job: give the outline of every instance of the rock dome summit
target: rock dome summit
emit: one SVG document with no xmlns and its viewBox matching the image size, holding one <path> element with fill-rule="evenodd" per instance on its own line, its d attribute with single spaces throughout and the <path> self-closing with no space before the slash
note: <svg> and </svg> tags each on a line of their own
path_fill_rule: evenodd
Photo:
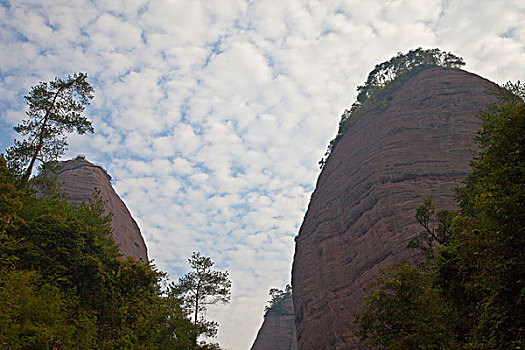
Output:
<svg viewBox="0 0 525 350">
<path fill-rule="evenodd" d="M 353 315 L 363 298 L 365 285 L 373 279 L 382 267 L 414 257 L 415 252 L 406 248 L 408 241 L 420 231 L 414 217 L 416 208 L 421 204 L 424 197 L 431 195 L 437 208 L 454 208 L 454 190 L 469 171 L 473 138 L 480 125 L 477 113 L 494 98 L 486 91 L 495 85 L 486 79 L 456 68 L 437 67 L 422 70 L 398 86 L 388 98 L 388 103 L 381 108 L 368 110 L 348 125 L 324 164 L 297 237 L 292 272 L 293 297 L 299 349 L 362 349 L 366 348 L 353 331 Z"/>
</svg>

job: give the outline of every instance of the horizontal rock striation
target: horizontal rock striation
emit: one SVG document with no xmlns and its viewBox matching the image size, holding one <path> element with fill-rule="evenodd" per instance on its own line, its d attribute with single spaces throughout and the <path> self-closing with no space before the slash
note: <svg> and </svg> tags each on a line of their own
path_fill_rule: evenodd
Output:
<svg viewBox="0 0 525 350">
<path fill-rule="evenodd" d="M 100 191 L 101 198 L 105 201 L 105 208 L 107 212 L 112 214 L 112 219 L 111 226 L 113 230 L 113 237 L 123 255 L 147 262 L 148 261 L 147 248 L 139 228 L 126 206 L 113 188 L 110 181 L 110 177 L 102 166 L 91 163 L 86 160 L 81 155 L 76 158 L 68 161 L 59 162 L 58 179 L 62 189 L 66 190 L 68 195 L 68 202 L 74 204 L 78 204 L 89 201 L 95 190 Z"/>
<path fill-rule="evenodd" d="M 352 318 L 363 297 L 363 288 L 385 265 L 414 257 L 415 252 L 406 248 L 407 241 L 421 231 L 414 219 L 416 208 L 421 205 L 425 196 L 432 195 L 437 208 L 454 208 L 454 190 L 469 170 L 471 140 L 481 124 L 476 115 L 493 98 L 486 90 L 495 85 L 479 76 L 457 69 L 433 68 L 418 73 L 395 91 L 388 107 L 381 111 L 371 111 L 357 119 L 341 139 L 331 154 L 320 175 L 297 238 L 292 273 L 292 280 L 296 327 L 299 349 L 365 349 L 353 330 Z"/>
<path fill-rule="evenodd" d="M 297 350 L 297 343 L 295 334 L 294 313 L 292 298 L 290 297 L 283 300 L 279 308 L 272 308 L 266 313 L 264 321 L 253 345 L 251 350 Z"/>
</svg>

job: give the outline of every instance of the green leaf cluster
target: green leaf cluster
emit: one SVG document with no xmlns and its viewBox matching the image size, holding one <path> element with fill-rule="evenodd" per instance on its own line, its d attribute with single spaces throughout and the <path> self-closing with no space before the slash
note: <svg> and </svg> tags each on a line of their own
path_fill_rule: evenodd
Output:
<svg viewBox="0 0 525 350">
<path fill-rule="evenodd" d="M 481 114 L 482 128 L 477 134 L 476 141 L 479 148 L 471 164 L 472 170 L 456 193 L 458 212 L 441 211 L 436 214 L 430 198 L 426 199 L 415 215 L 424 230 L 409 243 L 409 247 L 419 249 L 425 258 L 418 266 L 408 263 L 388 267 L 370 287 L 362 305 L 355 317 L 358 333 L 377 348 L 390 349 L 523 349 L 525 345 L 525 232 L 523 228 L 525 217 L 525 86 L 518 82 L 495 90 L 497 102 L 488 106 Z"/>
<path fill-rule="evenodd" d="M 356 314 L 355 321 L 359 326 L 359 335 L 365 340 L 369 340 L 372 345 L 381 349 L 403 350 L 408 349 L 454 349 L 458 347 L 450 336 L 451 311 L 440 291 L 435 285 L 435 275 L 430 271 L 423 269 L 418 269 L 409 262 L 390 266 L 365 290 L 369 293 L 366 299 L 365 306 Z"/>
</svg>

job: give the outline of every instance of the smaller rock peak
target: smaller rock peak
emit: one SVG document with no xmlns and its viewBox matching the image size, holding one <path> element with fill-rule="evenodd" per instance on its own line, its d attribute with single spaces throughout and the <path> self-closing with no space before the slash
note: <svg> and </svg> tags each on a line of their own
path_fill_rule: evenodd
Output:
<svg viewBox="0 0 525 350">
<path fill-rule="evenodd" d="M 125 204 L 115 191 L 111 184 L 111 178 L 104 167 L 101 164 L 93 163 L 87 160 L 85 155 L 79 154 L 74 158 L 57 163 L 58 182 L 62 185 L 62 189 L 66 190 L 68 202 L 76 205 L 88 201 L 92 196 L 95 190 L 99 191 L 104 204 L 105 211 L 112 214 L 111 226 L 113 231 L 113 237 L 123 255 L 147 262 L 148 261 L 147 248 L 143 238 L 139 227 Z"/>
<path fill-rule="evenodd" d="M 95 167 L 100 169 L 107 177 L 111 181 L 112 178 L 104 167 L 103 165 L 97 163 L 93 163 L 87 160 L 85 155 L 79 153 L 75 158 L 59 162 L 60 167 L 59 174 L 85 166 L 90 167 Z"/>
</svg>

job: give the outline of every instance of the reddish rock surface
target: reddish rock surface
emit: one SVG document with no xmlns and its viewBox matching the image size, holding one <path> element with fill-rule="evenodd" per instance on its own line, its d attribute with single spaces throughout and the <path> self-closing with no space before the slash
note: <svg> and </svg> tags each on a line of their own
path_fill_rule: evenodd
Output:
<svg viewBox="0 0 525 350">
<path fill-rule="evenodd" d="M 282 306 L 279 310 L 274 309 L 270 309 L 265 316 L 263 324 L 251 349 L 252 350 L 297 350 L 297 343 L 295 335 L 294 314 L 292 298 L 291 297 L 284 300 Z"/>
<path fill-rule="evenodd" d="M 389 107 L 383 111 L 372 111 L 360 117 L 345 134 L 331 154 L 319 178 L 297 238 L 292 274 L 293 296 L 299 349 L 366 349 L 353 332 L 352 315 L 362 300 L 364 287 L 385 265 L 411 258 L 415 251 L 406 249 L 407 241 L 421 230 L 414 220 L 415 211 L 425 196 L 432 195 L 437 208 L 454 208 L 453 190 L 469 170 L 471 140 L 481 123 L 476 116 L 486 103 L 494 100 L 485 91 L 494 84 L 478 76 L 456 69 L 434 68 L 418 73 L 395 91 Z"/>
<path fill-rule="evenodd" d="M 101 197 L 105 202 L 105 208 L 108 213 L 112 213 L 112 220 L 113 236 L 122 254 L 146 262 L 148 261 L 147 248 L 138 226 L 124 203 L 113 188 L 110 181 L 110 177 L 102 166 L 91 163 L 80 156 L 77 158 L 59 163 L 60 167 L 58 171 L 58 181 L 68 193 L 68 202 L 76 204 L 88 201 L 92 196 L 96 188 L 100 191 Z"/>
</svg>

